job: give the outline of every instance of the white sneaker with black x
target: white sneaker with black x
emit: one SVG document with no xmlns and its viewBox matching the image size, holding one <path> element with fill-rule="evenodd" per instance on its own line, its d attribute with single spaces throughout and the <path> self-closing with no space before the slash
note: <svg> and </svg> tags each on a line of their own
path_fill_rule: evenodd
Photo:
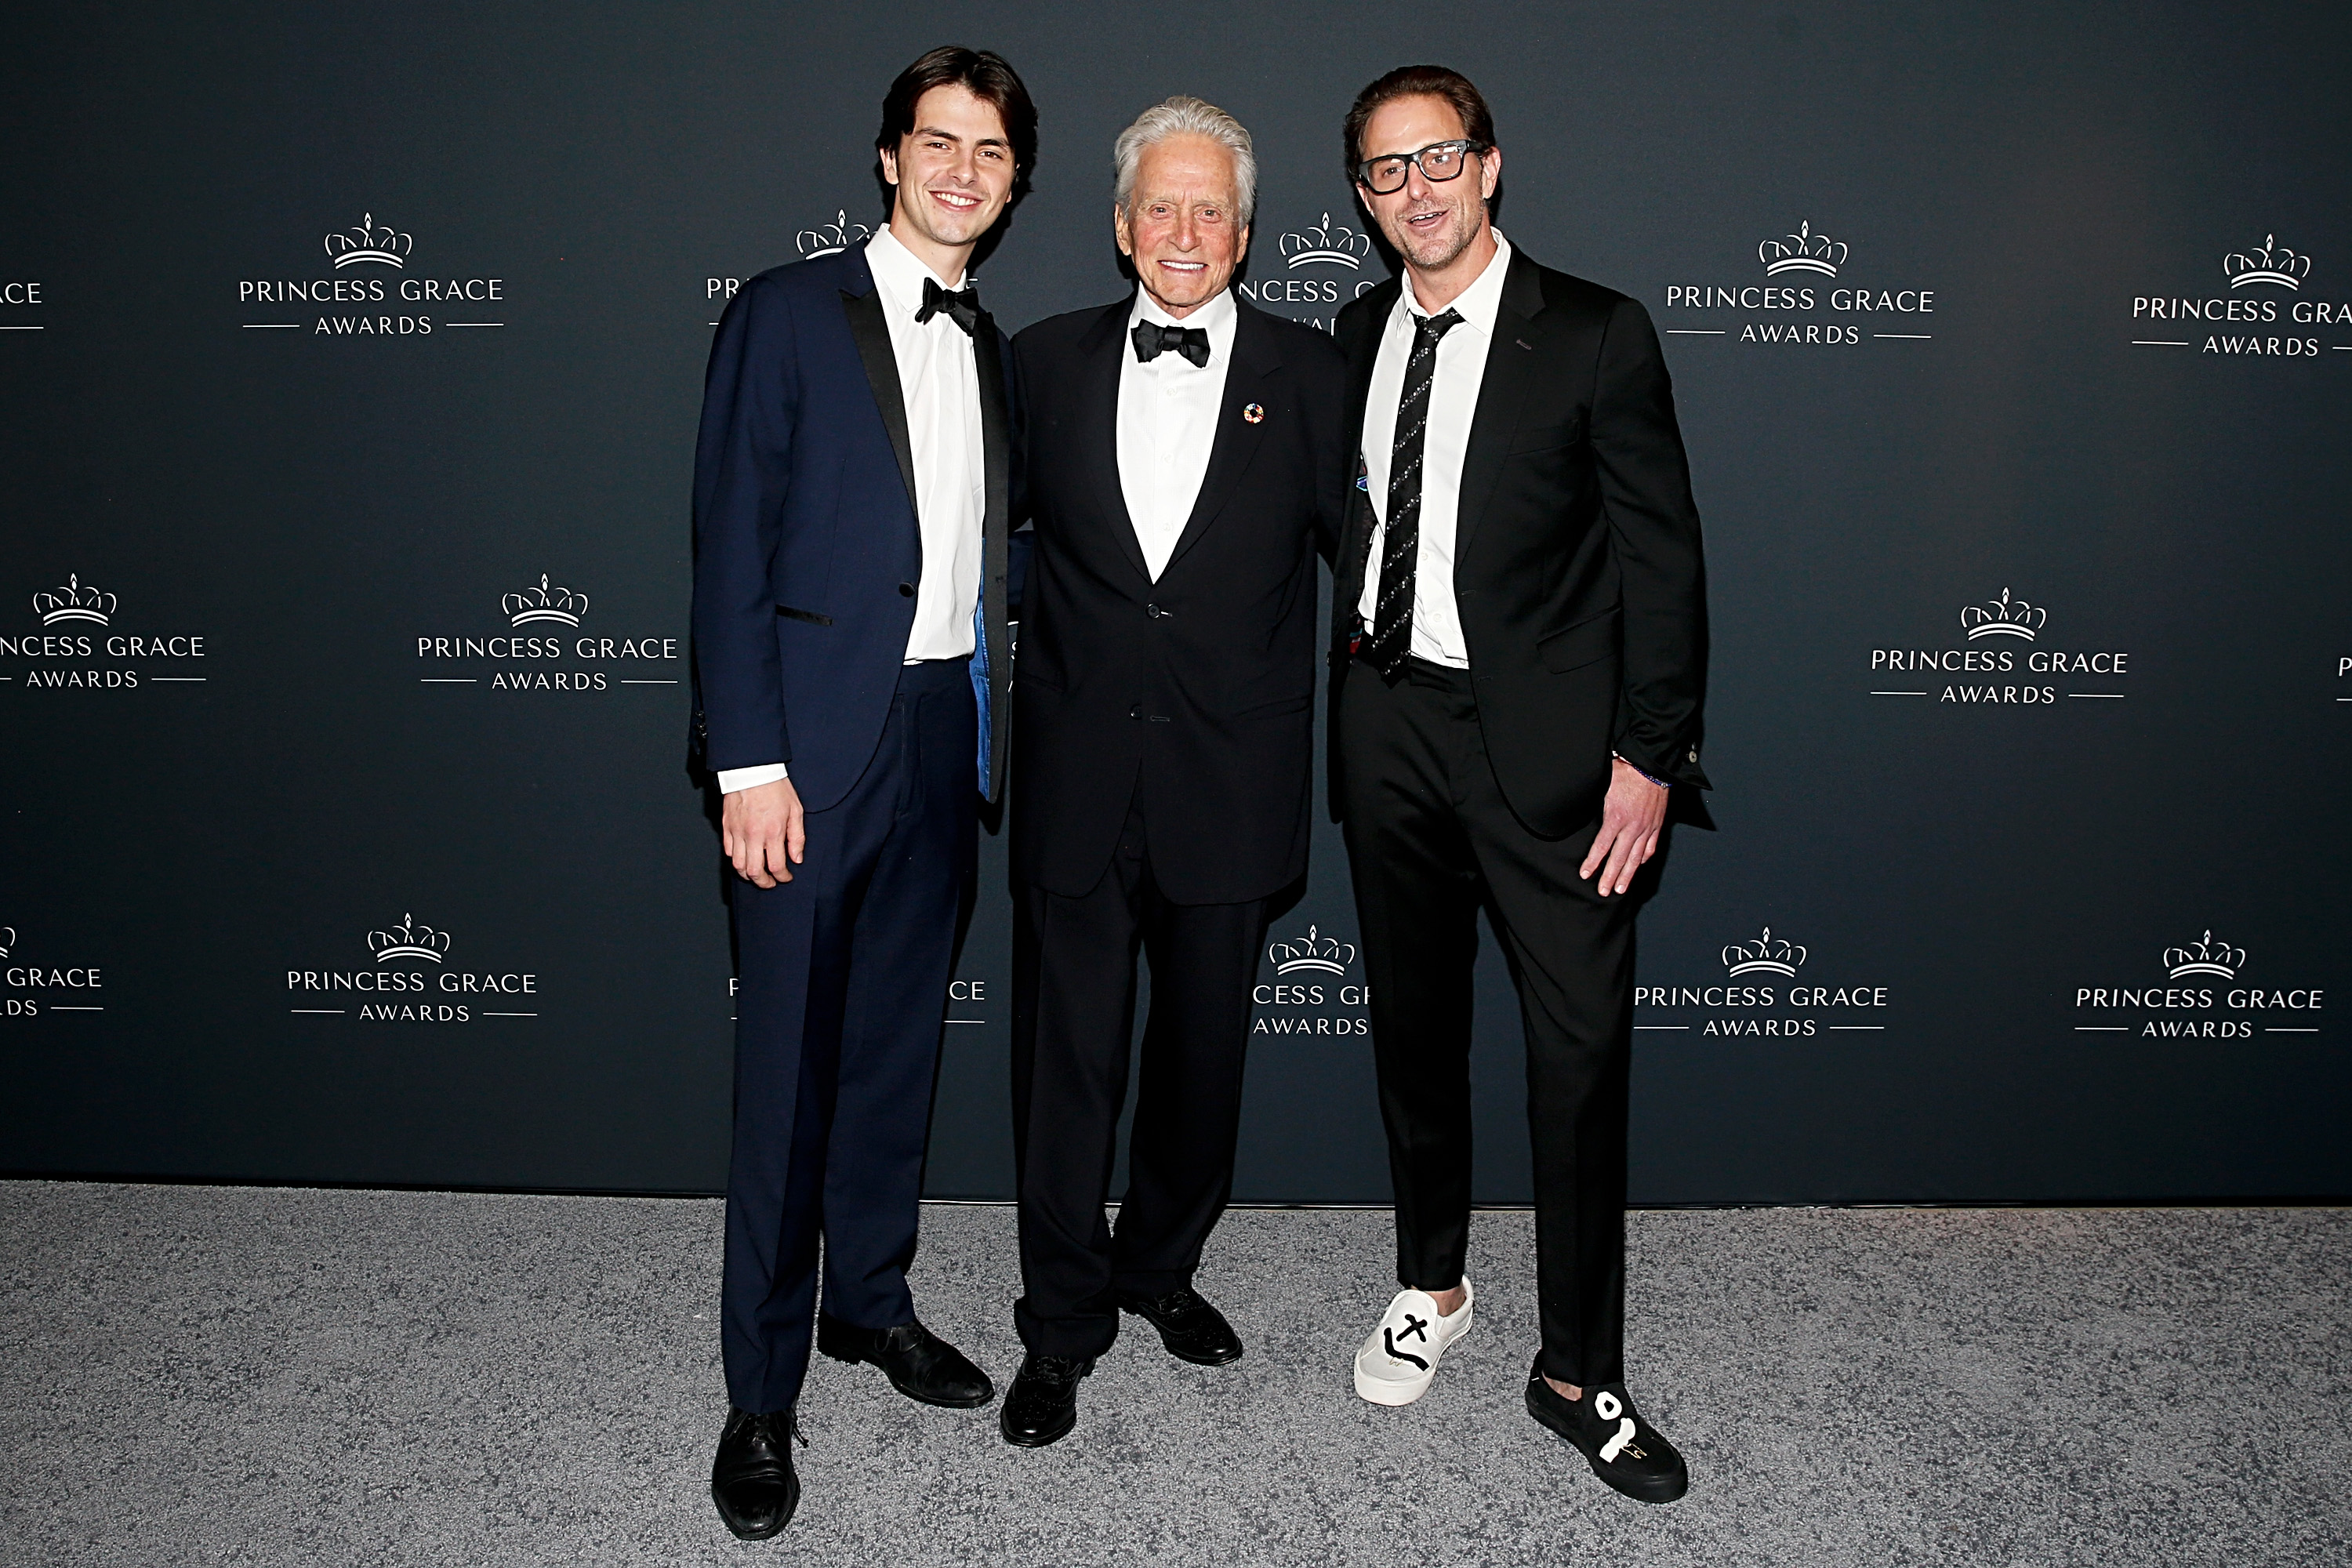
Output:
<svg viewBox="0 0 2352 1568">
<path fill-rule="evenodd" d="M 1432 1384 L 1444 1352 L 1472 1326 L 1475 1296 L 1465 1275 L 1462 1282 L 1464 1300 L 1452 1315 L 1441 1314 L 1432 1295 L 1412 1288 L 1399 1291 L 1353 1361 L 1356 1393 L 1370 1403 L 1398 1407 L 1418 1400 Z"/>
</svg>

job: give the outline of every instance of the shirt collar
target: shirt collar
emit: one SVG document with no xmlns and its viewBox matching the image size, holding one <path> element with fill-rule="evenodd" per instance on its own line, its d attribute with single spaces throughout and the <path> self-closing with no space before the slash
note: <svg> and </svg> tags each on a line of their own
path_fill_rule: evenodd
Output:
<svg viewBox="0 0 2352 1568">
<path fill-rule="evenodd" d="M 1488 336 L 1493 334 L 1502 290 L 1514 249 L 1498 229 L 1494 231 L 1497 249 L 1477 279 L 1449 304 L 1449 308 L 1459 312 L 1465 322 Z M 1422 309 L 1408 277 L 1401 290 L 1401 303 L 1414 317 L 1426 317 L 1429 313 Z"/>
<path fill-rule="evenodd" d="M 1204 330 L 1209 336 L 1212 365 L 1225 362 L 1231 353 L 1239 312 L 1230 287 L 1180 321 L 1139 286 L 1136 290 L 1129 316 L 1129 332 L 1136 323 L 1148 321 L 1163 326 L 1195 327 Z M 1192 369 L 1189 362 L 1177 358 L 1176 363 Z"/>
<path fill-rule="evenodd" d="M 898 239 L 887 225 L 866 242 L 865 254 L 869 270 L 893 307 L 909 315 L 922 307 L 924 279 L 934 279 L 943 288 L 960 288 L 962 279 L 954 283 L 940 278 Z"/>
</svg>

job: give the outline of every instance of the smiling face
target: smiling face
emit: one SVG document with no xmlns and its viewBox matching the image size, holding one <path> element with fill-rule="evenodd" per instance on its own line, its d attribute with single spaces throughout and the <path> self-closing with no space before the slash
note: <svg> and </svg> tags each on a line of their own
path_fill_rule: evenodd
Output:
<svg viewBox="0 0 2352 1568">
<path fill-rule="evenodd" d="M 1430 182 L 1416 165 L 1409 167 L 1403 186 L 1392 193 L 1378 195 L 1359 183 L 1358 195 L 1391 245 L 1418 271 L 1441 274 L 1480 242 L 1488 232 L 1487 201 L 1499 181 L 1501 153 L 1490 148 L 1450 182 Z M 1434 142 L 1463 139 L 1467 135 L 1458 112 L 1442 98 L 1416 94 L 1394 100 L 1377 110 L 1365 123 L 1359 148 L 1361 159 L 1414 153 Z"/>
<path fill-rule="evenodd" d="M 1178 133 L 1142 149 L 1127 208 L 1114 210 L 1117 238 L 1121 251 L 1131 258 L 1143 289 L 1173 318 L 1181 319 L 1225 289 L 1246 247 L 1249 229 L 1240 219 L 1235 162 L 1232 151 L 1208 137 Z"/>
<path fill-rule="evenodd" d="M 1013 154 L 997 108 L 960 85 L 931 88 L 916 102 L 912 132 L 881 153 L 885 180 L 898 189 L 890 226 L 903 244 L 951 282 L 959 277 L 970 250 L 995 223 L 1010 199 L 1016 175 Z"/>
</svg>

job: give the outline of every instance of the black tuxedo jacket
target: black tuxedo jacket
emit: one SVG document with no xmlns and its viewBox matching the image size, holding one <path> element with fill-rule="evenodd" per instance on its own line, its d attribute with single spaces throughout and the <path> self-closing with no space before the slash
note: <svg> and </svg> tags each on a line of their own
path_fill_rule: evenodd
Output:
<svg viewBox="0 0 2352 1568">
<path fill-rule="evenodd" d="M 1453 579 L 1484 741 L 1506 800 L 1529 829 L 1549 837 L 1570 834 L 1598 816 L 1614 751 L 1651 775 L 1700 789 L 1710 787 L 1699 766 L 1707 641 L 1700 530 L 1662 352 L 1645 310 L 1627 296 L 1536 264 L 1516 249 L 1508 268 L 1464 464 Z M 1349 652 L 1375 521 L 1368 495 L 1354 490 L 1335 575 L 1329 735 L 1333 816 L 1345 817 L 1347 784 L 1336 742 L 1347 681 L 1375 677 L 1350 670 Z M 1349 364 L 1349 440 L 1358 444 L 1379 342 L 1402 285 L 1393 279 L 1342 310 L 1335 331 Z"/>
<path fill-rule="evenodd" d="M 1158 582 L 1150 580 L 1123 497 L 1116 445 L 1118 394 L 1132 299 L 1036 322 L 1013 339 L 1014 382 L 1026 428 L 1025 506 L 1034 526 L 1013 688 L 1013 872 L 1021 881 L 1073 898 L 1091 890 L 1108 866 L 1129 808 L 1140 791 L 1155 879 L 1170 900 L 1190 904 L 1236 902 L 1268 896 L 1304 872 L 1311 812 L 1318 558 L 1337 544 L 1354 434 L 1345 422 L 1345 364 L 1329 337 L 1242 303 L 1208 468 L 1192 514 Z"/>
</svg>

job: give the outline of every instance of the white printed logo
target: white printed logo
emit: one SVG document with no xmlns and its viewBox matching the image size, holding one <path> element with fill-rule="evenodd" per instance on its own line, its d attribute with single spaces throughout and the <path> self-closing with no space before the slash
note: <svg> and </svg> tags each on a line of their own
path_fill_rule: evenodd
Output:
<svg viewBox="0 0 2352 1568">
<path fill-rule="evenodd" d="M 1344 224 L 1334 224 L 1327 211 L 1318 225 L 1301 230 L 1283 233 L 1276 247 L 1286 259 L 1286 267 L 1293 269 L 1311 264 L 1327 264 L 1358 271 L 1371 254 L 1371 241 L 1368 234 L 1360 233 Z"/>
<path fill-rule="evenodd" d="M 1759 260 L 1764 264 L 1767 276 L 1778 276 L 1792 270 L 1811 271 L 1833 279 L 1850 253 L 1848 245 L 1811 232 L 1809 220 L 1802 223 L 1796 233 L 1762 241 L 1758 247 Z"/>
<path fill-rule="evenodd" d="M 2309 276 L 2313 265 L 2311 258 L 2277 244 L 2273 235 L 2267 235 L 2261 247 L 2248 252 L 2233 252 L 2223 258 L 2223 269 L 2234 289 L 2252 284 L 2264 284 L 2300 291 L 2302 279 Z"/>
<path fill-rule="evenodd" d="M 372 931 L 365 940 L 378 964 L 400 958 L 415 958 L 441 963 L 451 943 L 450 934 L 414 921 L 412 917 L 404 913 L 403 922 L 388 931 Z"/>
<path fill-rule="evenodd" d="M 803 259 L 810 259 L 836 254 L 872 237 L 873 232 L 867 225 L 848 221 L 845 209 L 840 209 L 832 222 L 799 231 L 795 237 L 795 247 Z"/>
<path fill-rule="evenodd" d="M 1959 621 L 1970 641 L 1994 636 L 2017 637 L 2032 642 L 2047 619 L 2047 610 L 2021 600 L 2012 601 L 2009 588 L 2003 587 L 1999 600 L 1965 606 L 1959 613 Z"/>
<path fill-rule="evenodd" d="M 68 584 L 61 587 L 37 592 L 32 597 L 33 608 L 46 626 L 66 621 L 82 621 L 106 626 L 118 604 L 117 595 L 79 584 L 78 574 L 69 575 Z"/>
<path fill-rule="evenodd" d="M 2205 975 L 2231 980 L 2246 960 L 2246 952 L 2225 942 L 2216 942 L 2208 929 L 2196 945 L 2168 948 L 2163 956 L 2169 978 L 2179 980 L 2193 975 Z"/>
<path fill-rule="evenodd" d="M 1280 974 L 1289 974 L 1301 970 L 1315 970 L 1342 976 L 1356 956 L 1355 946 L 1318 935 L 1318 929 L 1311 924 L 1306 936 L 1287 942 L 1278 941 L 1269 944 L 1267 954 Z"/>
<path fill-rule="evenodd" d="M 576 627 L 588 609 L 588 596 L 565 586 L 551 585 L 550 576 L 543 573 L 539 586 L 518 593 L 509 593 L 501 598 L 501 609 L 514 627 L 538 622 L 552 622 Z"/>
<path fill-rule="evenodd" d="M 404 269 L 404 258 L 414 251 L 414 236 L 374 223 L 372 214 L 363 215 L 362 223 L 352 229 L 328 234 L 321 244 L 338 270 L 357 264 L 376 264 Z"/>
<path fill-rule="evenodd" d="M 1770 973 L 1792 979 L 1807 960 L 1807 949 L 1784 940 L 1773 938 L 1769 926 L 1765 926 L 1754 942 L 1727 944 L 1720 953 L 1729 976 L 1736 977 L 1755 973 Z"/>
<path fill-rule="evenodd" d="M 1634 1458 L 1647 1458 L 1646 1453 L 1633 1443 L 1637 1429 L 1634 1421 L 1624 1414 L 1623 1405 L 1610 1392 L 1603 1390 L 1595 1394 L 1594 1412 L 1603 1422 L 1615 1421 L 1619 1423 L 1618 1430 L 1601 1448 L 1599 1457 L 1602 1463 L 1613 1462 L 1622 1451 Z"/>
</svg>

